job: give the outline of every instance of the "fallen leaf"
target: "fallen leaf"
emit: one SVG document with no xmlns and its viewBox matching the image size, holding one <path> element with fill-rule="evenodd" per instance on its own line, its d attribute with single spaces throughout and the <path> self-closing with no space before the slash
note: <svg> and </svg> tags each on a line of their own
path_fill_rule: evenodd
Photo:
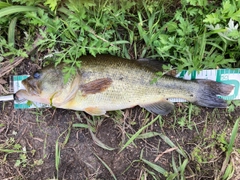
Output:
<svg viewBox="0 0 240 180">
<path fill-rule="evenodd" d="M 5 79 L 0 78 L 0 84 L 6 84 L 8 82 L 4 80 Z"/>
</svg>

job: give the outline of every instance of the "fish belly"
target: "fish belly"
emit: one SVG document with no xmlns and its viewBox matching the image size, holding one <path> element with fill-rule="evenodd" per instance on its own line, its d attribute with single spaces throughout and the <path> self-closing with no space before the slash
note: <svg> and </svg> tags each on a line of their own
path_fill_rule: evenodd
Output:
<svg viewBox="0 0 240 180">
<path fill-rule="evenodd" d="M 147 104 L 158 101 L 163 98 L 163 97 L 157 88 L 151 88 L 151 86 L 145 87 L 136 84 L 134 85 L 131 84 L 114 82 L 113 85 L 103 92 L 92 94 L 84 95 L 79 91 L 75 98 L 73 99 L 69 102 L 61 107 L 62 108 L 66 108 L 75 110 L 79 110 L 83 111 L 88 108 L 96 108 L 100 109 L 104 111 L 110 111 L 124 109 L 133 107 L 137 105 Z"/>
</svg>

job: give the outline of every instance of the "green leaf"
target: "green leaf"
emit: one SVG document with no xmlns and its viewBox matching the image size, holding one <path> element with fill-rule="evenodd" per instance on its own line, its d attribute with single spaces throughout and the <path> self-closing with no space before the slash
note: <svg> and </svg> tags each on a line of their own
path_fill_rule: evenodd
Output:
<svg viewBox="0 0 240 180">
<path fill-rule="evenodd" d="M 4 2 L 0 2 L 0 9 L 7 7 L 12 6 L 11 4 Z"/>
<path fill-rule="evenodd" d="M 15 144 L 14 147 L 14 149 L 19 150 L 20 150 L 22 146 L 19 144 Z"/>
<path fill-rule="evenodd" d="M 14 165 L 16 167 L 20 166 L 21 162 L 18 158 L 18 161 L 17 159 Z"/>
<path fill-rule="evenodd" d="M 221 11 L 221 13 L 225 14 L 229 14 L 227 15 L 230 16 L 230 18 L 233 13 L 233 11 L 234 13 L 236 9 L 234 5 L 231 4 L 229 0 L 225 1 L 224 0 L 222 6 L 223 8 Z"/>
<path fill-rule="evenodd" d="M 239 10 L 232 14 L 231 17 L 233 19 L 239 22 L 240 22 L 240 8 Z"/>
<path fill-rule="evenodd" d="M 218 24 L 216 23 L 220 22 L 220 18 L 218 13 L 212 13 L 208 15 L 206 15 L 206 18 L 202 21 L 204 22 L 212 24 Z"/>
<path fill-rule="evenodd" d="M 240 38 L 240 32 L 237 30 L 235 29 L 231 31 L 228 35 L 230 37 L 234 39 L 236 39 Z"/>
<path fill-rule="evenodd" d="M 57 4 L 59 0 L 46 0 L 46 3 L 45 1 L 44 5 L 48 5 L 52 12 L 53 11 L 56 9 L 57 5 Z"/>
<path fill-rule="evenodd" d="M 176 22 L 167 22 L 166 25 L 165 24 L 163 28 L 167 30 L 167 31 L 171 33 L 176 31 L 176 30 L 178 27 Z"/>
</svg>

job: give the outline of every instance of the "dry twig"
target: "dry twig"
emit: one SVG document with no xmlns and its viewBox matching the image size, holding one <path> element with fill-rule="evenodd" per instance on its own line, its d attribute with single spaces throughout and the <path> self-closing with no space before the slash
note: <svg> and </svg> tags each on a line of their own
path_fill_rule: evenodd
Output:
<svg viewBox="0 0 240 180">
<path fill-rule="evenodd" d="M 4 76 L 4 75 L 9 73 L 9 72 L 21 63 L 25 58 L 23 57 L 18 57 L 14 58 L 13 62 L 7 61 L 3 62 L 2 65 L 1 69 L 0 70 L 0 78 Z M 37 46 L 38 41 L 43 38 L 41 37 L 43 36 L 38 35 L 34 42 L 32 47 L 27 53 L 28 55 L 31 54 L 31 53 Z"/>
<path fill-rule="evenodd" d="M 160 154 L 155 158 L 154 162 L 158 161 L 164 154 L 171 152 L 179 148 L 175 147 L 173 148 L 167 149 L 167 150 Z"/>
</svg>

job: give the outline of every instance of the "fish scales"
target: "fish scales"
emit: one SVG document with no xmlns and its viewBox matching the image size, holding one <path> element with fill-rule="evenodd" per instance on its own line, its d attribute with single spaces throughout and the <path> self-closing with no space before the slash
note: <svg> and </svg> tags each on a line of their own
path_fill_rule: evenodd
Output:
<svg viewBox="0 0 240 180">
<path fill-rule="evenodd" d="M 193 91 L 193 87 L 197 83 L 189 81 L 187 85 L 178 80 L 174 82 L 175 78 L 167 77 L 158 78 L 157 82 L 153 83 L 153 79 L 157 77 L 150 69 L 139 65 L 134 62 L 129 63 L 129 62 L 123 64 L 122 59 L 117 59 L 111 60 L 107 59 L 95 59 L 91 61 L 87 59 L 82 59 L 82 67 L 81 72 L 83 73 L 84 83 L 89 82 L 97 78 L 111 77 L 113 80 L 113 84 L 107 91 L 103 92 L 105 94 L 99 94 L 99 98 L 102 100 L 103 97 L 107 98 L 106 101 L 101 101 L 104 103 L 112 100 L 116 100 L 115 103 L 119 104 L 119 100 L 124 104 L 128 103 L 128 101 L 136 102 L 141 101 L 144 103 L 153 99 L 153 102 L 159 101 L 162 98 L 174 98 L 180 95 L 185 98 L 188 93 L 190 97 L 187 97 L 187 100 L 191 100 L 190 92 Z M 96 95 L 92 95 L 93 99 Z M 129 61 L 128 59 L 124 61 Z M 97 101 L 99 99 L 94 99 Z"/>
</svg>

